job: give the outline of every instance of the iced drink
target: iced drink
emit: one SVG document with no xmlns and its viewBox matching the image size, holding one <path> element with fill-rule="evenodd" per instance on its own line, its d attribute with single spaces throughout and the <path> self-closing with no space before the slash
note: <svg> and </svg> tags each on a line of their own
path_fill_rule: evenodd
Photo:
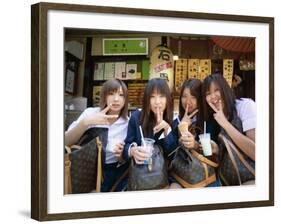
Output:
<svg viewBox="0 0 281 224">
<path fill-rule="evenodd" d="M 210 135 L 209 133 L 204 133 L 206 134 L 200 134 L 199 136 L 201 145 L 202 145 L 203 152 L 204 156 L 211 156 L 212 154 L 212 150 L 211 146 Z"/>
<path fill-rule="evenodd" d="M 144 152 L 147 153 L 148 157 L 145 161 L 144 159 L 144 164 L 149 164 L 149 162 L 153 152 L 153 148 L 155 140 L 153 139 L 148 138 L 144 138 L 143 142 L 142 140 L 142 145 L 141 147 Z"/>
</svg>

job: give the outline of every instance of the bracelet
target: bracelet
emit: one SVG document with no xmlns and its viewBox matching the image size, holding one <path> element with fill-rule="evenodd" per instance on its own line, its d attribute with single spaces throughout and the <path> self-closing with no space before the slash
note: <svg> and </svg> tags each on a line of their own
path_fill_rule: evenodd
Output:
<svg viewBox="0 0 281 224">
<path fill-rule="evenodd" d="M 131 148 L 133 147 L 137 147 L 137 143 L 134 142 L 130 144 L 129 147 L 128 151 L 129 157 L 133 156 L 131 154 Z"/>
</svg>

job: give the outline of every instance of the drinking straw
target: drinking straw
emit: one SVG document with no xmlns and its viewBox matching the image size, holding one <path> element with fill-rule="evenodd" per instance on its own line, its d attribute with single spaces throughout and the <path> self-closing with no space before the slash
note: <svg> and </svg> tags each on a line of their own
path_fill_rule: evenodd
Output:
<svg viewBox="0 0 281 224">
<path fill-rule="evenodd" d="M 141 136 L 141 141 L 143 142 L 143 146 L 147 147 L 146 146 L 144 139 L 143 133 L 141 125 L 140 124 L 139 128 Z"/>
<path fill-rule="evenodd" d="M 204 135 L 206 135 L 206 121 L 204 121 Z"/>
</svg>

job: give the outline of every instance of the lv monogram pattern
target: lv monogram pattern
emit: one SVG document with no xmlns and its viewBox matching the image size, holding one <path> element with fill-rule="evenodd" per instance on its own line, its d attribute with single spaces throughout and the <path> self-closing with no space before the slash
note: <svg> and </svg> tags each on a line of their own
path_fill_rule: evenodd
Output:
<svg viewBox="0 0 281 224">
<path fill-rule="evenodd" d="M 71 171 L 72 189 L 72 193 L 85 193 L 89 192 L 94 189 L 95 189 L 96 176 L 97 156 L 97 151 L 96 140 L 94 139 L 85 145 L 79 150 L 77 150 L 70 154 L 71 166 Z"/>
<path fill-rule="evenodd" d="M 106 147 L 108 135 L 108 128 L 91 128 L 86 131 L 81 138 L 78 143 L 82 148 L 78 150 L 74 151 L 70 154 L 71 168 L 71 175 L 72 193 L 85 193 L 90 192 L 95 189 L 96 185 L 97 167 L 97 161 L 98 149 L 96 143 L 96 137 L 98 136 L 102 143 L 103 149 Z"/>
<path fill-rule="evenodd" d="M 230 158 L 225 145 L 224 144 L 222 140 L 219 145 L 220 145 L 220 161 L 219 174 L 223 177 L 222 182 L 226 181 L 225 185 L 240 185 L 239 180 L 236 172 L 235 171 L 233 164 Z M 236 153 L 232 150 L 234 157 L 235 160 L 237 164 L 241 180 L 241 183 L 252 180 L 255 180 L 255 176 L 250 172 L 240 160 Z M 240 119 L 237 115 L 238 114 L 234 113 L 234 116 L 232 121 L 231 122 L 234 127 L 242 133 L 243 133 L 242 128 L 242 123 Z M 248 164 L 254 169 L 255 169 L 255 161 L 251 160 L 250 158 L 243 154 L 243 152 L 237 147 L 240 152 L 244 157 Z M 224 136 L 231 141 L 232 141 L 225 131 L 224 132 L 223 128 L 219 134 Z"/>
<path fill-rule="evenodd" d="M 172 169 L 174 172 L 184 180 L 190 184 L 196 184 L 206 179 L 206 176 L 204 167 L 202 163 L 195 157 L 191 154 L 187 154 L 181 147 L 177 151 L 175 156 L 171 163 Z M 207 165 L 209 176 L 213 175 L 215 173 L 215 169 L 209 165 Z"/>
<path fill-rule="evenodd" d="M 148 165 L 144 164 L 144 165 L 136 165 L 133 159 L 131 159 L 131 163 L 129 168 L 129 172 L 128 189 L 131 190 L 142 190 L 161 189 L 167 186 L 168 184 L 168 176 L 165 161 L 163 155 L 162 149 L 158 145 L 154 145 L 154 151 L 152 157 L 152 170 L 148 170 Z"/>
</svg>

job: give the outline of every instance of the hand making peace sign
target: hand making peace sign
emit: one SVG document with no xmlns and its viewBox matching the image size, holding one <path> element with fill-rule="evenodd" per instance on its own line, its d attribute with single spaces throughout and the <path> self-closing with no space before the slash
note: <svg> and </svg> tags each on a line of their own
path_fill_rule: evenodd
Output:
<svg viewBox="0 0 281 224">
<path fill-rule="evenodd" d="M 223 127 L 228 121 L 223 111 L 222 101 L 220 99 L 219 102 L 219 108 L 217 109 L 215 105 L 211 102 L 207 102 L 214 111 L 215 112 L 213 116 L 214 116 L 214 118 L 218 123 L 219 125 Z"/>
<path fill-rule="evenodd" d="M 109 115 L 105 114 L 109 111 L 111 105 L 108 105 L 108 106 L 99 112 L 97 113 L 92 117 L 87 118 L 86 122 L 87 126 L 94 125 L 109 125 L 111 123 L 110 120 L 118 118 L 118 115 Z"/>
<path fill-rule="evenodd" d="M 156 116 L 156 125 L 153 129 L 154 134 L 155 134 L 162 130 L 163 128 L 166 133 L 169 128 L 171 126 L 164 120 L 163 119 L 163 110 L 162 112 L 158 106 Z"/>
<path fill-rule="evenodd" d="M 189 116 L 188 113 L 188 104 L 187 104 L 185 109 L 185 113 L 181 121 L 189 123 L 188 124 L 188 126 L 191 126 L 192 122 L 192 119 L 194 115 L 198 112 L 198 109 L 194 110 Z"/>
</svg>

